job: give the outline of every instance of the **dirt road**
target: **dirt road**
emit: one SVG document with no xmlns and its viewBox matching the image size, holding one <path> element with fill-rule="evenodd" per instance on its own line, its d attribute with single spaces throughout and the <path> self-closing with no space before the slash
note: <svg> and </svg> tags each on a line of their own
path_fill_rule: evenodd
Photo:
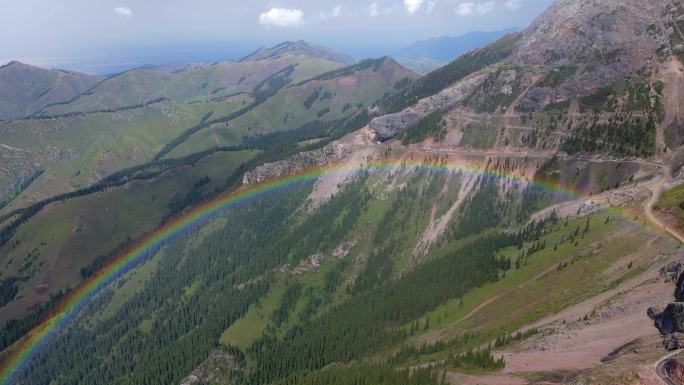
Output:
<svg viewBox="0 0 684 385">
<path fill-rule="evenodd" d="M 671 379 L 668 374 L 666 370 L 665 365 L 670 358 L 680 353 L 681 349 L 669 354 L 665 356 L 655 364 L 655 370 L 658 375 L 661 379 L 666 385 L 681 385 L 676 381 Z"/>
<path fill-rule="evenodd" d="M 650 188 L 651 192 L 651 197 L 644 206 L 644 212 L 648 220 L 657 228 L 661 228 L 680 242 L 684 244 L 684 237 L 679 232 L 660 220 L 653 212 L 653 208 L 662 196 L 665 184 L 671 181 L 671 175 L 669 167 L 663 167 L 662 170 L 663 174 L 657 182 Z"/>
</svg>

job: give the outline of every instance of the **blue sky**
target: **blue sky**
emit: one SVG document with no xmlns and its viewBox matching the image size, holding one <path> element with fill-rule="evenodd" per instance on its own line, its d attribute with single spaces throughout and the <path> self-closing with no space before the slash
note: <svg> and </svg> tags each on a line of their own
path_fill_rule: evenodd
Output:
<svg viewBox="0 0 684 385">
<path fill-rule="evenodd" d="M 551 0 L 258 0 L 245 1 L 224 0 L 3 0 L 0 16 L 0 34 L 4 37 L 0 61 L 15 59 L 46 66 L 69 66 L 64 63 L 85 62 L 96 63 L 112 60 L 122 62 L 156 62 L 168 60 L 187 60 L 206 61 L 235 57 L 259 47 L 287 40 L 305 40 L 338 49 L 358 58 L 388 54 L 416 40 L 445 35 L 456 36 L 472 30 L 490 31 L 513 27 L 524 27 L 550 4 Z"/>
</svg>

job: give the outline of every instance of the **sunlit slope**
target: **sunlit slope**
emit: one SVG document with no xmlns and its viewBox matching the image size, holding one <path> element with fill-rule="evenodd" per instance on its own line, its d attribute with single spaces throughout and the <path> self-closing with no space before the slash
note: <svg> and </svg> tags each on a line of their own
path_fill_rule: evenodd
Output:
<svg viewBox="0 0 684 385">
<path fill-rule="evenodd" d="M 48 70 L 21 63 L 16 61 L 0 67 L 0 120 L 8 120 L 22 118 L 37 112 L 46 106 L 54 103 L 67 102 L 89 90 L 101 81 L 99 77 L 58 70 Z"/>
<path fill-rule="evenodd" d="M 179 72 L 170 73 L 150 68 L 135 69 L 107 79 L 91 91 L 69 103 L 50 106 L 38 115 L 59 115 L 78 112 L 109 111 L 142 104 L 162 98 L 166 98 L 181 102 L 187 102 L 204 99 L 219 99 L 239 93 L 248 93 L 259 83 L 270 76 L 290 66 L 296 66 L 292 78 L 300 81 L 331 70 L 343 67 L 344 64 L 314 57 L 287 55 L 270 60 L 235 62 L 221 62 L 209 65 L 192 66 Z"/>
<path fill-rule="evenodd" d="M 12 155 L 8 160 L 2 176 L 7 196 L 11 199 L 13 184 L 30 177 L 40 170 L 41 174 L 26 187 L 5 210 L 24 206 L 38 200 L 91 185 L 106 176 L 123 168 L 143 163 L 151 159 L 168 142 L 188 128 L 197 124 L 209 113 L 228 114 L 243 107 L 251 99 L 246 94 L 211 103 L 183 104 L 170 101 L 164 101 L 144 107 L 128 109 L 114 113 L 95 113 L 55 119 L 32 119 L 0 123 L 0 142 L 10 147 L 7 151 Z"/>
<path fill-rule="evenodd" d="M 319 126 L 324 135 L 327 123 L 365 111 L 384 96 L 406 85 L 419 76 L 388 58 L 368 60 L 352 66 L 318 76 L 306 81 L 298 81 L 290 75 L 287 79 L 288 85 L 281 88 L 272 96 L 240 117 L 230 121 L 213 124 L 191 136 L 171 154 L 171 156 L 188 154 L 214 145 L 233 145 L 241 143 L 246 138 L 254 138 L 273 133 Z"/>
</svg>

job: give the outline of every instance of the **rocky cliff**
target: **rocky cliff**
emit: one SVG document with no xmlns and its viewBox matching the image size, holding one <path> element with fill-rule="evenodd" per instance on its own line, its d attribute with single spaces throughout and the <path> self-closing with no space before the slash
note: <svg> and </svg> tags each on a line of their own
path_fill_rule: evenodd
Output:
<svg viewBox="0 0 684 385">
<path fill-rule="evenodd" d="M 490 141 L 474 143 L 462 139 L 460 134 L 454 144 L 488 147 L 496 145 L 590 152 L 609 152 L 621 155 L 651 156 L 669 146 L 656 137 L 656 128 L 661 121 L 668 121 L 662 135 L 679 144 L 682 130 L 671 123 L 675 118 L 667 111 L 678 111 L 682 101 L 677 92 L 667 92 L 668 84 L 681 84 L 681 75 L 668 70 L 681 64 L 668 64 L 684 46 L 679 24 L 684 24 L 684 8 L 674 0 L 558 0 L 523 32 L 509 36 L 463 57 L 441 70 L 427 76 L 411 89 L 400 91 L 389 98 L 392 106 L 402 105 L 401 99 L 417 100 L 399 111 L 375 118 L 369 126 L 384 142 L 415 126 L 432 111 L 445 111 L 455 123 L 450 129 L 478 130 L 494 137 Z M 630 148 L 607 148 L 619 137 L 634 141 Z M 611 130 L 621 131 L 612 139 Z M 423 94 L 434 89 L 430 95 Z"/>
</svg>

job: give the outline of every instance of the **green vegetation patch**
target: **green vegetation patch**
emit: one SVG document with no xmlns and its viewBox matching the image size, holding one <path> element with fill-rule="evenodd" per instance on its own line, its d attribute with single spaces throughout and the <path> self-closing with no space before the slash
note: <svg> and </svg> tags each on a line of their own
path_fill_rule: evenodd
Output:
<svg viewBox="0 0 684 385">
<path fill-rule="evenodd" d="M 438 110 L 426 116 L 406 131 L 401 134 L 402 144 L 406 145 L 409 144 L 418 143 L 430 137 L 435 138 L 435 140 L 440 141 L 446 137 L 446 123 L 443 119 L 447 112 L 448 111 Z"/>
<path fill-rule="evenodd" d="M 551 72 L 537 85 L 541 87 L 546 87 L 555 88 L 559 86 L 565 82 L 568 78 L 572 77 L 577 73 L 578 67 L 576 66 L 561 66 L 551 70 Z"/>
<path fill-rule="evenodd" d="M 658 207 L 662 208 L 668 212 L 672 213 L 679 218 L 680 224 L 684 224 L 684 185 L 680 185 L 665 192 L 662 198 L 658 203 Z"/>
<path fill-rule="evenodd" d="M 430 328 L 440 330 L 441 335 L 459 336 L 462 332 L 477 333 L 475 343 L 485 343 L 497 339 L 500 345 L 510 337 L 502 337 L 561 309 L 612 288 L 618 283 L 642 271 L 638 261 L 634 266 L 626 267 L 614 277 L 602 276 L 603 272 L 617 260 L 639 248 L 643 241 L 639 236 L 626 238 L 614 234 L 626 225 L 621 221 L 601 213 L 569 221 L 561 220 L 546 226 L 542 236 L 520 245 L 501 250 L 499 255 L 514 258 L 516 268 L 509 270 L 497 281 L 471 291 L 461 298 L 453 299 L 420 317 L 431 320 Z M 411 322 L 403 326 L 404 330 L 410 330 L 413 326 Z"/>
<path fill-rule="evenodd" d="M 462 146 L 469 146 L 475 148 L 490 148 L 495 144 L 497 132 L 496 126 L 487 121 L 481 121 L 476 123 L 468 123 L 463 130 L 463 135 L 459 144 Z"/>
</svg>

